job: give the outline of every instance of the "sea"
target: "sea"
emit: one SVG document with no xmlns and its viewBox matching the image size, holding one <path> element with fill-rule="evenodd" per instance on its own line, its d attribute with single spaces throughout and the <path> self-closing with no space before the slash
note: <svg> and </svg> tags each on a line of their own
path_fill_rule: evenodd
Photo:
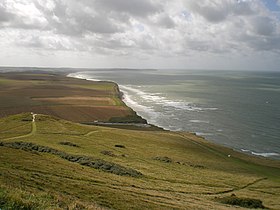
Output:
<svg viewBox="0 0 280 210">
<path fill-rule="evenodd" d="M 163 70 L 147 69 L 74 69 L 34 68 L 30 67 L 20 68 L 0 67 L 0 72 L 21 71 L 25 71 L 29 70 L 38 71 L 42 70 L 55 72 L 58 71 L 69 72 L 68 76 L 83 79 L 97 81 L 102 80 L 116 82 L 123 93 L 123 99 L 125 103 L 150 123 L 168 130 L 177 131 L 186 131 L 195 133 L 210 141 L 248 154 L 276 159 L 280 160 L 280 72 L 258 71 L 259 72 L 249 71 L 185 70 L 167 69 Z"/>
<path fill-rule="evenodd" d="M 210 141 L 248 154 L 276 159 L 280 159 L 280 72 L 271 72 L 265 71 L 261 72 L 243 71 L 187 70 L 156 70 L 152 69 L 148 70 L 122 69 L 96 69 L 92 70 L 80 71 L 71 73 L 67 76 L 97 81 L 101 80 L 117 82 L 124 95 L 124 102 L 150 123 L 168 130 L 177 131 L 186 131 L 195 133 Z"/>
</svg>

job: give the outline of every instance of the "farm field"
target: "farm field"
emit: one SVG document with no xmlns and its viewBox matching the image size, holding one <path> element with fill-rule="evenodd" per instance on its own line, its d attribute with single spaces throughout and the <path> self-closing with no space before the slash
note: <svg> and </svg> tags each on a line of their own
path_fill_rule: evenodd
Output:
<svg viewBox="0 0 280 210">
<path fill-rule="evenodd" d="M 113 117 L 124 118 L 128 116 L 132 116 L 137 118 L 135 112 L 128 107 L 122 102 L 120 93 L 117 84 L 110 82 L 95 82 L 71 78 L 67 77 L 62 74 L 53 74 L 41 72 L 40 73 L 28 72 L 24 72 L 20 73 L 0 73 L 0 117 L 27 112 L 32 112 L 51 115 L 75 122 L 81 122 L 108 121 Z"/>
</svg>

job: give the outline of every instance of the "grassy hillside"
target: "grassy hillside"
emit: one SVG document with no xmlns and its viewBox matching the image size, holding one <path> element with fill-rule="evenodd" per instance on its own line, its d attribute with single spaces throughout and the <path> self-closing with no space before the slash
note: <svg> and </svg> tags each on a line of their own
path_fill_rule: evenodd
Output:
<svg viewBox="0 0 280 210">
<path fill-rule="evenodd" d="M 0 73 L 0 117 L 27 112 L 33 112 L 55 116 L 68 120 L 76 122 L 84 122 L 84 123 L 97 121 L 110 121 L 111 118 L 121 120 L 129 119 L 142 122 L 142 120 L 128 107 L 122 102 L 117 84 L 110 82 L 96 82 L 77 79 L 67 77 L 61 74 L 54 74 L 46 72 L 12 72 L 8 73 Z"/>
<path fill-rule="evenodd" d="M 245 206 L 251 203 L 259 203 L 258 199 L 262 201 L 265 207 L 273 209 L 280 209 L 280 162 L 260 158 L 250 157 L 210 143 L 195 135 L 181 132 L 156 131 L 150 132 L 83 125 L 41 114 L 33 116 L 29 113 L 0 118 L 0 209 L 15 209 L 25 207 L 25 209 L 232 209 L 239 208 L 229 204 L 241 204 Z"/>
</svg>

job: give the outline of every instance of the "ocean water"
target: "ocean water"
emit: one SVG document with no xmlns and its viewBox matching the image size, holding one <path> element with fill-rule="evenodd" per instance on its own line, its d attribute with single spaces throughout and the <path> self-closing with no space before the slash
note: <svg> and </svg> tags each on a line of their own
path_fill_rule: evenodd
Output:
<svg viewBox="0 0 280 210">
<path fill-rule="evenodd" d="M 278 159 L 280 159 L 280 72 L 249 72 L 227 71 L 175 70 L 116 70 L 105 69 L 101 70 L 95 70 L 72 73 L 68 76 L 86 79 L 99 80 L 106 80 L 113 81 L 119 84 L 121 90 L 124 94 L 124 102 L 151 123 L 169 130 L 180 131 L 188 131 L 193 132 L 204 137 L 208 140 L 234 149 L 245 153 Z"/>
</svg>

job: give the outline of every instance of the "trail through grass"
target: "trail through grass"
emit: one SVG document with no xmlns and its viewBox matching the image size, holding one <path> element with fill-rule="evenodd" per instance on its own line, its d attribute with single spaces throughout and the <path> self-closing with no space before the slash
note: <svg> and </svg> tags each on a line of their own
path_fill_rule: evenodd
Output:
<svg viewBox="0 0 280 210">
<path fill-rule="evenodd" d="M 37 114 L 31 114 L 32 116 L 31 126 L 31 130 L 29 134 L 22 135 L 8 138 L 4 139 L 5 140 L 15 140 L 29 137 L 35 134 L 36 134 L 37 129 L 36 125 L 35 118 Z"/>
<path fill-rule="evenodd" d="M 106 172 L 102 169 L 96 169 L 67 160 L 52 154 L 28 150 L 29 147 L 21 150 L 0 146 L 0 184 L 6 189 L 17 188 L 19 187 L 27 192 L 47 192 L 51 195 L 60 197 L 63 202 L 70 205 L 69 199 L 77 201 L 83 206 L 92 205 L 118 209 L 187 209 L 228 209 L 227 205 L 219 202 L 213 198 L 228 196 L 232 193 L 242 197 L 260 199 L 269 208 L 280 209 L 280 202 L 278 202 L 280 183 L 276 176 L 280 174 L 280 168 L 270 167 L 270 160 L 265 166 L 250 162 L 250 158 L 243 160 L 241 156 L 228 149 L 212 145 L 199 137 L 188 133 L 161 131 L 154 131 L 128 130 L 97 126 L 81 125 L 49 116 L 39 114 L 31 118 L 31 133 L 1 140 L 8 145 L 19 140 L 21 145 L 27 145 L 36 148 L 35 144 L 71 155 L 71 160 L 80 157 L 85 157 L 103 160 L 127 168 L 135 169 L 143 174 L 141 178 L 124 177 Z M 17 125 L 25 119 L 27 115 L 19 115 L 5 121 L 7 129 Z M 275 177 L 267 176 L 273 171 Z M 232 154 L 231 159 L 226 156 Z M 122 145 L 120 148 L 115 145 Z M 167 159 L 171 161 L 161 161 Z M 53 203 L 57 202 L 51 199 Z"/>
</svg>

